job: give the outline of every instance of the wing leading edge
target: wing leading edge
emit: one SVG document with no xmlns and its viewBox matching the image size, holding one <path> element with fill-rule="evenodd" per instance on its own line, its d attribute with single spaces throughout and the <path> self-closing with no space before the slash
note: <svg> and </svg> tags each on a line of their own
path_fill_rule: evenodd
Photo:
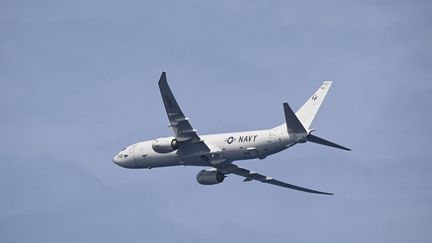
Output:
<svg viewBox="0 0 432 243">
<path fill-rule="evenodd" d="M 166 72 L 162 72 L 160 79 L 158 83 L 161 94 L 166 111 L 169 121 L 169 125 L 173 130 L 175 138 L 180 144 L 179 151 L 186 150 L 190 153 L 193 152 L 209 152 L 210 150 L 207 145 L 203 142 L 196 132 L 197 130 L 192 127 L 190 123 L 188 118 L 185 116 L 177 102 L 167 82 Z"/>
<path fill-rule="evenodd" d="M 245 177 L 244 181 L 248 181 L 255 180 L 262 182 L 291 189 L 305 192 L 318 194 L 333 195 L 333 193 L 324 192 L 310 189 L 301 187 L 283 182 L 263 175 L 243 168 L 236 166 L 238 165 L 232 164 L 228 164 L 224 166 L 219 168 L 218 168 L 222 173 L 227 174 L 235 174 L 240 176 Z"/>
</svg>

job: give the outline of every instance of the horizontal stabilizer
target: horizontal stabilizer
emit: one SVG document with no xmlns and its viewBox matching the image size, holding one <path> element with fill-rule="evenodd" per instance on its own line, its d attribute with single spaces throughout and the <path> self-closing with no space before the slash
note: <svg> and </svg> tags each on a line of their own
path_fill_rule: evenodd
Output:
<svg viewBox="0 0 432 243">
<path fill-rule="evenodd" d="M 322 138 L 315 136 L 311 134 L 310 133 L 307 137 L 307 141 L 315 143 L 332 147 L 344 150 L 351 151 L 351 149 L 347 148 L 329 141 L 326 140 Z"/>
<path fill-rule="evenodd" d="M 299 119 L 298 119 L 296 115 L 288 104 L 289 103 L 283 103 L 284 110 L 286 123 L 288 133 L 297 133 L 295 134 L 302 133 L 306 133 L 306 131 Z"/>
</svg>

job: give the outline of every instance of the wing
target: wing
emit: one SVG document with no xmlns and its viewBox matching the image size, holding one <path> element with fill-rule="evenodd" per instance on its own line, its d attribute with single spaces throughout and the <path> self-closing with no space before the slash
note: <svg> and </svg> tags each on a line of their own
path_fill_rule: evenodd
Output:
<svg viewBox="0 0 432 243">
<path fill-rule="evenodd" d="M 230 174 L 230 173 L 245 177 L 244 181 L 247 181 L 256 180 L 261 182 L 270 184 L 287 188 L 301 191 L 311 193 L 333 195 L 332 193 L 323 192 L 305 188 L 293 185 L 277 180 L 271 178 L 257 173 L 237 166 L 238 165 L 232 164 L 227 164 L 222 167 L 218 168 L 222 173 L 226 174 Z"/>
<path fill-rule="evenodd" d="M 169 126 L 173 129 L 175 138 L 179 143 L 179 151 L 191 153 L 196 152 L 209 152 L 210 150 L 197 134 L 195 129 L 191 125 L 188 118 L 184 115 L 175 98 L 167 82 L 166 73 L 162 71 L 162 74 L 158 83 L 164 104 L 168 117 L 170 123 Z"/>
</svg>

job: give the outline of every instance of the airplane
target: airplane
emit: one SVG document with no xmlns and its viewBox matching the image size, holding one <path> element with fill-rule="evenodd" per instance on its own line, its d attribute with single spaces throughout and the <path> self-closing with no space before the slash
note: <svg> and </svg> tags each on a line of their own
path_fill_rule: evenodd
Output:
<svg viewBox="0 0 432 243">
<path fill-rule="evenodd" d="M 189 118 L 185 116 L 175 98 L 168 84 L 165 71 L 163 71 L 159 80 L 158 84 L 169 122 L 168 127 L 172 128 L 175 136 L 154 139 L 133 144 L 120 151 L 113 159 L 114 163 L 122 167 L 132 169 L 145 168 L 149 169 L 158 167 L 179 166 L 205 166 L 210 168 L 201 170 L 196 177 L 199 184 L 206 185 L 213 185 L 223 182 L 228 173 L 244 177 L 244 182 L 254 180 L 274 185 L 309 193 L 334 195 L 331 193 L 314 190 L 286 183 L 241 167 L 232 163 L 237 160 L 263 159 L 270 155 L 280 152 L 299 143 L 310 142 L 350 151 L 350 149 L 311 134 L 314 130 L 310 126 L 333 82 L 325 80 L 319 88 L 295 114 L 288 103 L 283 103 L 285 118 L 285 123 L 270 129 L 206 135 L 198 135 L 197 130 L 192 127 Z"/>
</svg>

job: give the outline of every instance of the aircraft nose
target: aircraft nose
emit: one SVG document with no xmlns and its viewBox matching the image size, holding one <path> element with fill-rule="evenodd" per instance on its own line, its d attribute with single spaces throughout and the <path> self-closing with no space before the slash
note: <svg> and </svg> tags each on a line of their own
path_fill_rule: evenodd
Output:
<svg viewBox="0 0 432 243">
<path fill-rule="evenodd" d="M 113 161 L 115 164 L 120 165 L 119 162 L 120 164 L 120 162 L 117 155 L 115 157 L 114 155 Z"/>
<path fill-rule="evenodd" d="M 121 167 L 128 168 L 135 168 L 136 166 L 136 165 L 133 159 L 130 158 L 132 157 L 128 155 L 124 155 L 120 154 L 121 155 L 117 155 L 113 158 L 113 162 L 116 164 Z"/>
</svg>

